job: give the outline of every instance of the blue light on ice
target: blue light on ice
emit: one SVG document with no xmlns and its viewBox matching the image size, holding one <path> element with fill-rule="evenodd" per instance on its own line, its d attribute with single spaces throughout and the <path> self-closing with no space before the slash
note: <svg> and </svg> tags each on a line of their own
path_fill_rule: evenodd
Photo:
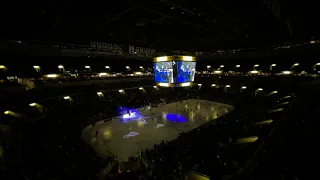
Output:
<svg viewBox="0 0 320 180">
<path fill-rule="evenodd" d="M 180 115 L 176 114 L 165 114 L 163 115 L 164 119 L 165 119 L 172 122 L 181 123 L 186 122 L 187 120 L 186 118 Z"/>
<path fill-rule="evenodd" d="M 129 108 L 119 107 L 118 112 L 118 113 L 120 117 L 120 121 L 122 122 L 126 122 L 132 120 L 136 120 L 140 118 L 141 116 L 139 112 L 135 109 Z"/>
</svg>

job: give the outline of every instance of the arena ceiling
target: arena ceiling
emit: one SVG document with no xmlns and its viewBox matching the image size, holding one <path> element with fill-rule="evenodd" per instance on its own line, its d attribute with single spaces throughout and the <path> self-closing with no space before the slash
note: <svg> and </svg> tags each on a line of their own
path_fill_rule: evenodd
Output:
<svg viewBox="0 0 320 180">
<path fill-rule="evenodd" d="M 203 51 L 234 48 L 255 47 L 283 43 L 290 39 L 288 29 L 285 23 L 285 12 L 281 18 L 277 18 L 268 8 L 263 0 L 256 1 L 252 0 L 241 1 L 237 0 L 153 0 L 146 1 L 136 0 L 92 1 L 51 0 L 50 1 L 36 2 L 25 1 L 17 6 L 13 0 L 12 5 L 3 11 L 2 21 L 5 26 L 3 30 L 6 37 L 33 40 L 49 40 L 53 42 L 70 43 L 88 43 L 92 40 L 109 43 L 130 44 L 145 47 L 151 47 L 165 50 L 170 49 Z"/>
</svg>

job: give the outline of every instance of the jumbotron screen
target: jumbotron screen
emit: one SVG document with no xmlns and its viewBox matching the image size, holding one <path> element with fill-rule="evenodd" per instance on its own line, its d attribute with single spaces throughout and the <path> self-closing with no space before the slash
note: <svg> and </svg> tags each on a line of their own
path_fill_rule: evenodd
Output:
<svg viewBox="0 0 320 180">
<path fill-rule="evenodd" d="M 194 82 L 195 74 L 196 62 L 180 61 L 176 61 L 177 65 L 177 76 L 176 83 Z"/>
<path fill-rule="evenodd" d="M 166 61 L 164 62 L 156 62 L 153 64 L 154 68 L 154 74 L 155 82 L 158 83 L 174 83 L 173 66 L 173 65 L 172 61 Z"/>
</svg>

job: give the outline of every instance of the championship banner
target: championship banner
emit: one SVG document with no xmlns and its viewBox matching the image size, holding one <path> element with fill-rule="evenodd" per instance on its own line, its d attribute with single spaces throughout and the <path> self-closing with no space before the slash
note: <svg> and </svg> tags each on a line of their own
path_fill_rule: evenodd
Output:
<svg viewBox="0 0 320 180">
<path fill-rule="evenodd" d="M 125 51 L 124 50 L 123 45 L 113 44 L 105 43 L 101 42 L 91 41 L 91 46 L 90 44 L 91 50 L 97 51 L 101 51 L 114 53 L 119 54 L 124 54 Z M 133 55 L 153 55 L 156 51 L 155 49 L 140 47 L 136 47 L 132 45 L 129 45 L 128 48 L 128 52 L 126 53 Z"/>
<path fill-rule="evenodd" d="M 155 53 L 157 51 L 154 49 L 140 47 L 136 47 L 132 45 L 129 45 L 129 52 L 127 53 L 132 54 L 147 55 L 151 55 Z"/>
<path fill-rule="evenodd" d="M 279 3 L 278 0 L 264 0 L 264 2 L 268 7 L 273 14 L 278 18 L 280 18 L 280 14 L 281 8 Z"/>
<path fill-rule="evenodd" d="M 293 29 L 290 21 L 288 19 L 285 23 L 288 29 L 288 30 L 291 37 L 293 33 Z"/>
<path fill-rule="evenodd" d="M 91 41 L 91 49 L 93 50 L 100 51 L 111 52 L 119 54 L 123 54 L 123 49 L 122 45 L 114 44 L 112 44 L 100 42 Z"/>
<path fill-rule="evenodd" d="M 195 52 L 196 57 L 197 56 L 200 56 L 204 53 L 202 52 Z"/>
</svg>

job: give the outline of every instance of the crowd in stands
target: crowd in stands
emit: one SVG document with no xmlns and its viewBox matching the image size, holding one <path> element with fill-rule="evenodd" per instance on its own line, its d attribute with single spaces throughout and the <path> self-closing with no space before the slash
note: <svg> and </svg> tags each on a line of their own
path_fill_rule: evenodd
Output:
<svg viewBox="0 0 320 180">
<path fill-rule="evenodd" d="M 202 127 L 197 128 L 190 132 L 182 135 L 174 141 L 168 142 L 164 142 L 156 146 L 151 150 L 147 150 L 143 153 L 143 157 L 150 163 L 150 168 L 154 169 L 153 176 L 160 177 L 165 177 L 168 179 L 180 178 L 187 175 L 187 171 L 193 170 L 198 173 L 219 179 L 224 175 L 231 175 L 238 170 L 246 165 L 247 162 L 253 155 L 272 129 L 273 124 L 261 125 L 255 123 L 271 119 L 275 121 L 280 120 L 279 115 L 275 114 L 269 114 L 268 111 L 273 106 L 270 102 L 266 106 L 266 101 L 262 100 L 249 101 L 242 107 Z M 252 143 L 239 143 L 238 138 L 258 136 L 258 140 Z M 241 111 L 247 108 L 252 110 L 249 112 Z"/>
<path fill-rule="evenodd" d="M 234 179 L 255 179 L 259 180 L 276 179 L 282 180 L 287 179 L 292 179 L 296 180 L 303 179 L 311 179 L 315 177 L 316 169 L 317 167 L 314 163 L 317 152 L 316 144 L 316 140 L 318 136 L 317 127 L 317 122 L 319 118 L 320 108 L 318 100 L 319 98 L 319 85 L 313 86 L 310 85 L 298 94 L 296 94 L 296 98 L 292 103 L 291 107 L 283 121 L 277 125 L 277 127 L 273 133 L 274 134 L 266 143 L 260 154 L 258 154 L 251 165 L 243 171 L 235 176 Z"/>
<path fill-rule="evenodd" d="M 135 88 L 133 84 L 114 84 L 103 91 L 104 97 L 97 96 L 96 92 L 99 86 L 95 88 L 79 88 L 74 91 L 84 91 L 71 96 L 72 101 L 63 100 L 61 96 L 44 100 L 40 103 L 44 107 L 44 111 L 41 115 L 27 109 L 22 114 L 28 116 L 18 119 L 14 118 L 7 121 L 12 127 L 12 134 L 8 142 L 5 138 L 1 139 L 5 151 L 6 173 L 2 173 L 3 179 L 97 179 L 101 173 L 110 163 L 115 162 L 113 158 L 100 157 L 81 138 L 81 132 L 87 126 L 101 120 L 108 119 L 117 115 L 118 106 L 131 107 L 141 107 L 151 103 L 156 104 L 164 101 L 168 103 L 193 98 L 209 100 L 232 104 L 237 109 L 212 122 L 182 135 L 172 141 L 155 144 L 153 149 L 148 149 L 141 152 L 141 158 L 131 157 L 130 161 L 141 161 L 147 172 L 148 178 L 155 179 L 185 179 L 190 172 L 206 175 L 213 179 L 220 179 L 226 177 L 264 179 L 263 173 L 270 175 L 270 179 L 279 175 L 280 179 L 286 175 L 286 171 L 292 171 L 289 161 L 290 155 L 279 159 L 272 156 L 285 154 L 290 146 L 295 147 L 296 139 L 301 143 L 314 132 L 312 124 L 319 114 L 319 107 L 315 101 L 318 91 L 304 95 L 302 90 L 296 90 L 288 91 L 281 82 L 266 85 L 276 89 L 280 92 L 271 96 L 266 92 L 255 94 L 253 89 L 247 91 L 234 93 L 225 89 L 219 91 L 212 89 L 211 84 L 203 84 L 203 87 L 183 88 L 178 89 L 146 87 L 144 92 L 139 90 L 140 85 L 138 81 Z M 112 176 L 112 178 L 135 179 L 137 174 L 133 172 L 122 172 L 121 176 Z M 240 137 L 258 136 L 257 140 L 250 143 L 242 143 Z M 297 127 L 303 136 L 295 137 L 290 140 L 289 134 L 295 134 Z M 269 111 L 281 107 L 285 109 L 280 112 L 270 113 Z M 305 158 L 300 157 L 294 162 L 298 166 Z M 302 105 L 307 96 L 309 107 Z M 263 124 L 259 123 L 268 120 L 273 120 L 272 123 Z M 119 93 L 117 87 L 125 90 L 124 94 Z M 279 147 L 277 146 L 284 141 L 289 143 Z M 280 99 L 286 95 L 290 95 L 290 99 Z M 286 101 L 290 103 L 283 105 L 278 105 Z M 281 160 L 285 163 L 279 164 L 277 160 Z M 143 171 L 139 171 L 139 175 L 144 175 Z M 292 127 L 286 128 L 287 122 Z M 111 173 L 117 172 L 116 167 Z M 303 156 L 309 156 L 305 152 Z M 290 123 L 291 119 L 296 121 Z M 295 173 L 294 177 L 300 175 Z M 296 95 L 291 95 L 292 91 Z"/>
</svg>

